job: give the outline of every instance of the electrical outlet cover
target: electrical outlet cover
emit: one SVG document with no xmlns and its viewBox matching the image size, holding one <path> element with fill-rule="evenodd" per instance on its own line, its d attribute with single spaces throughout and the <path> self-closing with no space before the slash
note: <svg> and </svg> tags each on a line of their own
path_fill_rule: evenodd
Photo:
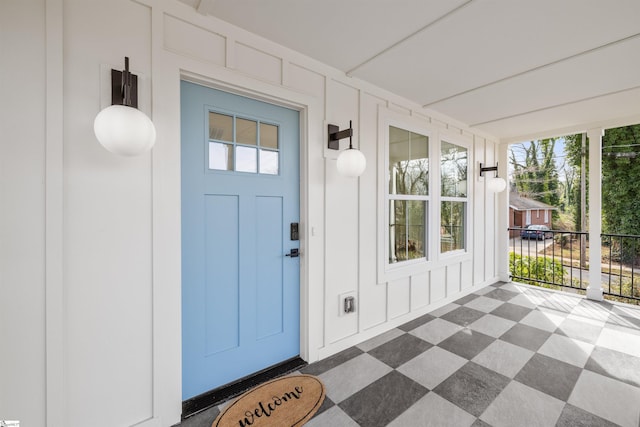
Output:
<svg viewBox="0 0 640 427">
<path fill-rule="evenodd" d="M 356 292 L 354 291 L 343 293 L 338 295 L 338 316 L 343 316 L 345 315 L 354 313 L 357 309 L 357 303 Z M 354 311 L 347 313 L 346 314 L 344 310 L 345 306 L 345 299 L 349 297 L 352 297 L 354 300 Z"/>
</svg>

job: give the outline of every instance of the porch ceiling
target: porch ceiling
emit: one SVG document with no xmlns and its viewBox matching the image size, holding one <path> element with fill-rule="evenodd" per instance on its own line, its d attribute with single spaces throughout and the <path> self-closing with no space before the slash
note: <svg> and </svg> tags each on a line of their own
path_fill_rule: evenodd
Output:
<svg viewBox="0 0 640 427">
<path fill-rule="evenodd" d="M 636 0 L 617 0 L 613 2 L 598 0 L 539 0 L 535 1 L 507 0 L 269 0 L 179 0 L 206 14 L 214 16 L 337 68 L 349 75 L 369 82 L 505 141 L 557 132 L 583 130 L 597 124 L 626 124 L 640 121 L 640 2 Z"/>
</svg>

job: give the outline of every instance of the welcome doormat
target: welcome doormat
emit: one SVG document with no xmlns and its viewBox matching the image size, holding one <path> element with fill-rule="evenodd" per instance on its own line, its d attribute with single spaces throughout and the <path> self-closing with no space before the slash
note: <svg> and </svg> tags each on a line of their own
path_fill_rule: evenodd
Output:
<svg viewBox="0 0 640 427">
<path fill-rule="evenodd" d="M 273 380 L 260 385 L 242 395 L 219 414 L 211 427 L 287 427 L 302 426 L 317 412 L 325 398 L 325 389 L 323 383 L 316 377 L 308 375 L 294 375 Z"/>
</svg>

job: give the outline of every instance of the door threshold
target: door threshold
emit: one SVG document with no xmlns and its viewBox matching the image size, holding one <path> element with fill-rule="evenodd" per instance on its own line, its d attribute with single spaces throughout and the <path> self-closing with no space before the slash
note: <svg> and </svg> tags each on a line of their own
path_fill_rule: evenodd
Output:
<svg viewBox="0 0 640 427">
<path fill-rule="evenodd" d="M 280 363 L 272 366 L 228 384 L 201 394 L 190 399 L 183 401 L 182 406 L 182 418 L 183 420 L 207 409 L 225 402 L 239 395 L 260 384 L 280 376 L 288 374 L 307 365 L 307 363 L 299 357 L 295 357 Z"/>
</svg>

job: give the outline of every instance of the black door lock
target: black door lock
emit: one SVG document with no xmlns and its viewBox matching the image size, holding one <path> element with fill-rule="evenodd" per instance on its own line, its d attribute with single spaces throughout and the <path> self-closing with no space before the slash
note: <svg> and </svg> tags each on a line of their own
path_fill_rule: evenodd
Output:
<svg viewBox="0 0 640 427">
<path fill-rule="evenodd" d="M 292 257 L 292 258 L 299 257 L 299 249 L 295 248 L 292 248 L 288 254 L 285 254 L 285 256 Z"/>
</svg>

